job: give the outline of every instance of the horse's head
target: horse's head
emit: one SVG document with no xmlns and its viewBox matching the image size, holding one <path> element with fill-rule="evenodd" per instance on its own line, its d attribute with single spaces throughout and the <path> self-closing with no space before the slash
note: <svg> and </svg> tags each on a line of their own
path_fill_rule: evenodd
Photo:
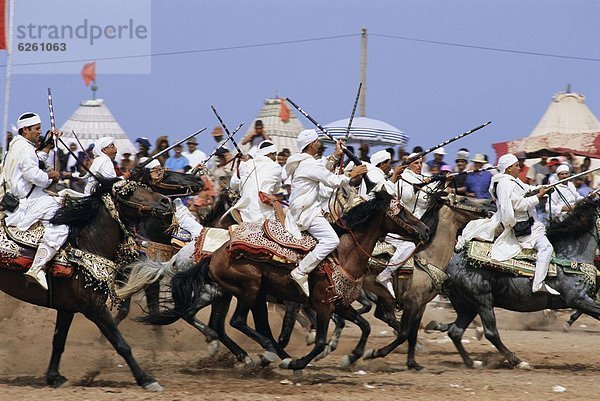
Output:
<svg viewBox="0 0 600 401">
<path fill-rule="evenodd" d="M 175 208 L 173 202 L 167 197 L 153 191 L 147 186 L 136 181 L 121 180 L 114 183 L 111 190 L 112 195 L 121 218 L 126 221 L 133 222 L 153 216 L 163 217 L 175 213 Z"/>
<path fill-rule="evenodd" d="M 428 228 L 424 223 L 405 208 L 397 198 L 393 198 L 390 202 L 386 215 L 387 219 L 384 219 L 384 230 L 389 233 L 394 233 L 411 240 L 415 240 L 421 242 L 428 242 L 430 233 Z"/>
<path fill-rule="evenodd" d="M 156 167 L 152 169 L 142 168 L 133 170 L 130 179 L 141 183 L 150 186 L 154 191 L 167 196 L 186 196 L 198 193 L 204 188 L 204 184 L 201 178 L 192 174 L 188 174 L 172 171 L 168 171 L 161 167 Z"/>
</svg>

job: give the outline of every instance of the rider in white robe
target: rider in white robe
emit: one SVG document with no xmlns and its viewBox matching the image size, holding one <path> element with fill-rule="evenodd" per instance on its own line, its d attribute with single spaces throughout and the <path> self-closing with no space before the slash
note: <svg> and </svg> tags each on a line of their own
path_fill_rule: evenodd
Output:
<svg viewBox="0 0 600 401">
<path fill-rule="evenodd" d="M 94 175 L 99 176 L 103 178 L 116 178 L 117 176 L 114 164 L 113 162 L 116 156 L 117 150 L 112 137 L 104 137 L 97 140 L 94 144 L 95 145 L 93 151 L 95 156 L 90 168 L 90 172 L 94 174 L 86 176 L 88 180 L 84 190 L 85 195 L 90 195 L 96 188 L 98 184 Z"/>
<path fill-rule="evenodd" d="M 571 210 L 575 203 L 584 198 L 579 193 L 572 182 L 566 182 L 568 183 L 559 184 L 554 187 L 555 191 L 549 196 L 549 200 L 546 204 L 546 210 L 551 214 L 552 218 L 560 219 L 570 210 Z M 567 165 L 563 164 L 557 168 L 556 173 L 559 180 L 561 180 L 569 177 L 570 173 L 570 169 Z"/>
<path fill-rule="evenodd" d="M 285 166 L 286 171 L 291 180 L 291 193 L 289 201 L 289 207 L 286 214 L 286 229 L 296 237 L 300 237 L 300 231 L 307 231 L 317 239 L 318 243 L 314 249 L 305 256 L 291 273 L 292 279 L 297 282 L 307 296 L 309 295 L 308 274 L 339 245 L 339 239 L 335 231 L 323 215 L 321 206 L 319 202 L 320 184 L 333 188 L 349 182 L 350 178 L 344 175 L 337 175 L 328 170 L 321 161 L 314 158 L 321 145 L 315 129 L 301 131 L 297 139 L 297 144 L 302 153 L 292 155 Z M 351 171 L 350 176 L 354 177 L 366 173 L 366 167 L 358 166 Z M 335 152 L 332 157 L 337 162 L 342 154 L 341 144 L 337 143 Z"/>
<path fill-rule="evenodd" d="M 505 261 L 515 256 L 523 249 L 537 249 L 536 268 L 532 288 L 532 292 L 545 291 L 558 296 L 558 292 L 544 283 L 547 274 L 553 251 L 553 247 L 547 239 L 544 225 L 538 220 L 535 208 L 539 201 L 549 191 L 544 186 L 529 186 L 518 179 L 520 169 L 517 158 L 511 154 L 506 154 L 499 159 L 498 166 L 500 173 L 494 176 L 490 185 L 490 193 L 497 203 L 498 210 L 491 218 L 475 220 L 468 223 L 458 240 L 456 248 L 460 250 L 469 240 L 476 239 L 494 242 L 492 247 L 491 256 L 492 260 Z M 527 221 L 529 217 L 533 219 L 531 234 L 519 237 L 516 236 L 513 228 L 517 222 Z M 536 189 L 540 189 L 537 195 L 525 197 L 526 192 Z M 494 240 L 496 228 L 503 227 L 502 233 Z"/>
<path fill-rule="evenodd" d="M 8 226 L 14 226 L 18 229 L 24 231 L 28 229 L 36 222 L 41 221 L 45 228 L 42 242 L 38 247 L 31 267 L 25 274 L 38 283 L 44 289 L 48 289 L 46 278 L 43 268 L 54 256 L 67 239 L 69 231 L 68 225 L 52 225 L 49 221 L 60 208 L 62 199 L 48 194 L 43 190 L 61 177 L 60 173 L 53 170 L 47 172 L 40 169 L 39 161 L 45 162 L 50 149 L 50 145 L 36 153 L 36 147 L 41 131 L 41 121 L 38 115 L 33 113 L 25 113 L 17 120 L 17 127 L 19 134 L 11 141 L 4 163 L 3 179 L 6 183 L 7 191 L 19 199 L 19 204 L 15 212 L 7 217 L 5 221 Z"/>
<path fill-rule="evenodd" d="M 274 208 L 261 200 L 261 196 L 264 198 L 269 198 L 279 190 L 281 186 L 281 166 L 276 162 L 277 148 L 271 141 L 265 140 L 258 145 L 257 153 L 254 158 L 240 164 L 239 177 L 236 173 L 230 182 L 230 188 L 240 191 L 240 198 L 230 210 L 236 210 L 239 212 L 243 222 L 261 222 L 266 219 L 274 219 Z"/>
</svg>

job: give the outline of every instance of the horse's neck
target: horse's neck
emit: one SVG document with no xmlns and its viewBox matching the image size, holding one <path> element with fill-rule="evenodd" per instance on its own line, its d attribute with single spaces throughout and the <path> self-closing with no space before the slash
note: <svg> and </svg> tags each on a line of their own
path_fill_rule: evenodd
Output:
<svg viewBox="0 0 600 401">
<path fill-rule="evenodd" d="M 119 226 L 102 206 L 97 215 L 86 227 L 82 229 L 77 239 L 78 248 L 82 250 L 111 260 L 115 257 L 118 247 L 122 241 L 123 235 Z"/>
<path fill-rule="evenodd" d="M 566 241 L 553 244 L 555 251 L 555 253 L 558 258 L 570 260 L 578 262 L 583 262 L 593 264 L 598 244 L 596 237 L 590 233 L 586 233 L 576 240 Z"/>
<path fill-rule="evenodd" d="M 450 260 L 454 253 L 455 239 L 457 231 L 465 226 L 469 220 L 467 217 L 460 214 L 456 211 L 445 205 L 439 209 L 439 223 L 433 237 L 428 245 L 421 251 L 416 254 L 421 257 L 427 260 L 427 262 L 443 270 L 445 270 Z"/>
<path fill-rule="evenodd" d="M 157 218 L 152 217 L 143 220 L 137 225 L 138 231 L 141 236 L 151 241 L 157 242 L 163 244 L 170 244 L 171 240 L 171 236 L 166 233 L 166 232 L 170 225 L 162 220 Z"/>
<path fill-rule="evenodd" d="M 345 271 L 349 273 L 353 278 L 358 278 L 363 276 L 365 268 L 378 240 L 386 233 L 382 232 L 384 213 L 372 219 L 374 220 L 365 231 L 352 233 L 348 232 L 342 235 L 340 239 L 340 244 L 337 249 L 340 262 Z"/>
</svg>

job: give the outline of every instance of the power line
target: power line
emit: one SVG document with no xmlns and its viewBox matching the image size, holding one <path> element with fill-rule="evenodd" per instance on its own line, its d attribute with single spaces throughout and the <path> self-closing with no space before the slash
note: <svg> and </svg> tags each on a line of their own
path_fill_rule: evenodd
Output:
<svg viewBox="0 0 600 401">
<path fill-rule="evenodd" d="M 450 42 L 420 39 L 411 37 L 387 35 L 383 34 L 370 33 L 369 35 L 371 36 L 415 42 L 448 46 L 467 48 L 500 52 L 537 56 L 576 60 L 585 61 L 600 62 L 600 58 L 593 58 L 572 56 L 548 53 L 526 51 L 511 49 L 472 45 L 461 43 Z"/>
</svg>

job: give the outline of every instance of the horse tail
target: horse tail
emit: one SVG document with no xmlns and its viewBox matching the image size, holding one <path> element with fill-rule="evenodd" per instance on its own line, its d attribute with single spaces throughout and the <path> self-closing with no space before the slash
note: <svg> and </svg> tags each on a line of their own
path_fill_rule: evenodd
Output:
<svg viewBox="0 0 600 401">
<path fill-rule="evenodd" d="M 160 325 L 168 325 L 191 313 L 195 313 L 195 306 L 202 295 L 202 289 L 208 278 L 208 266 L 210 262 L 210 257 L 206 257 L 191 268 L 185 271 L 177 273 L 173 276 L 170 282 L 172 300 L 174 304 L 174 308 L 167 308 L 157 314 L 147 314 L 135 320 L 147 324 Z"/>
<path fill-rule="evenodd" d="M 124 270 L 130 272 L 125 274 L 126 278 L 125 284 L 116 290 L 116 295 L 121 299 L 125 299 L 129 298 L 140 291 L 144 289 L 148 286 L 162 279 L 166 271 L 169 267 L 169 262 L 163 263 L 147 258 L 140 258 L 127 266 Z"/>
</svg>

